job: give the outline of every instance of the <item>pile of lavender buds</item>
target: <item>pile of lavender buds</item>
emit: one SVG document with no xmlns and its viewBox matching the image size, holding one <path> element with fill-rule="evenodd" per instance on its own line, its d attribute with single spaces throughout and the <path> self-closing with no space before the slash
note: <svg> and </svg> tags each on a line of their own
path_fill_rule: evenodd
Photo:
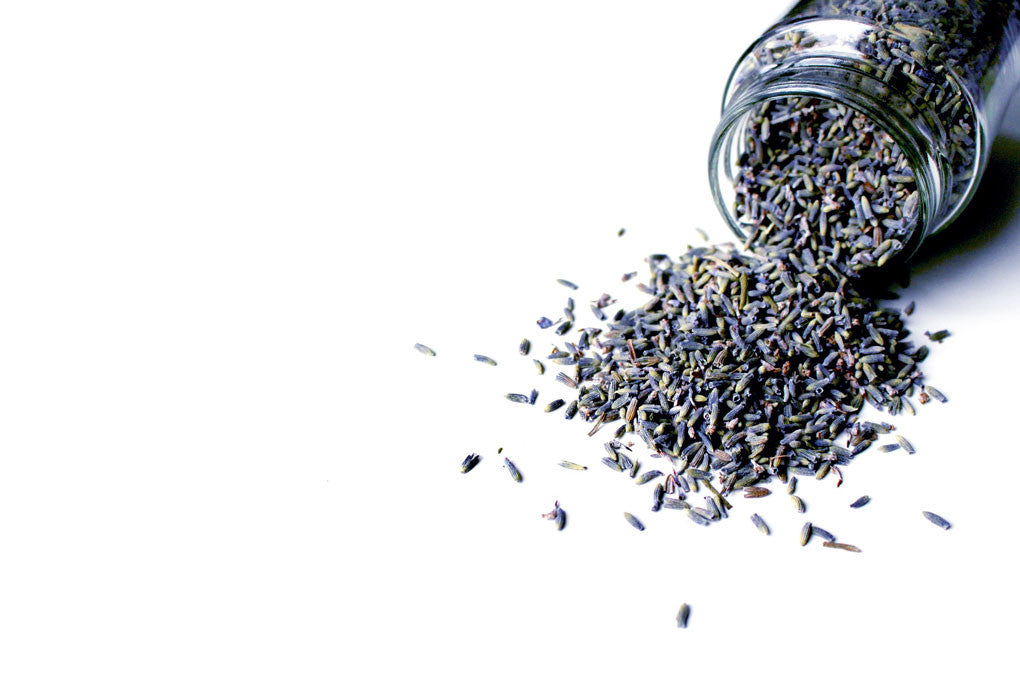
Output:
<svg viewBox="0 0 1020 680">
<path fill-rule="evenodd" d="M 734 490 L 752 498 L 770 493 L 762 484 L 776 477 L 784 481 L 800 512 L 805 506 L 795 494 L 797 476 L 842 476 L 841 469 L 895 427 L 857 418 L 866 403 L 888 413 L 916 412 L 915 402 L 946 401 L 940 390 L 925 384 L 921 366 L 929 348 L 915 346 L 903 321 L 914 305 L 898 310 L 879 303 L 889 297 L 887 273 L 898 268 L 903 242 L 918 220 L 918 198 L 910 168 L 894 141 L 858 112 L 816 99 L 792 98 L 761 105 L 749 122 L 734 211 L 747 230 L 743 250 L 731 244 L 694 247 L 675 257 L 657 253 L 647 258 L 648 277 L 636 287 L 648 296 L 643 305 L 608 316 L 605 309 L 616 302 L 606 293 L 591 302 L 592 324 L 582 325 L 570 297 L 560 319 L 538 318 L 538 327 L 557 336 L 546 360 L 562 367 L 555 379 L 576 392 L 576 399 L 551 401 L 544 410 L 591 422 L 590 435 L 613 427 L 603 464 L 651 486 L 651 510 L 680 509 L 696 524 L 708 525 L 727 516 Z M 627 436 L 640 437 L 654 458 L 668 459 L 672 472 L 653 470 L 640 474 Z M 827 547 L 860 551 L 808 522 L 799 536 L 802 545 L 818 535 Z M 915 452 L 909 441 L 897 434 L 883 449 Z M 534 405 L 538 394 L 506 394 L 511 403 Z M 565 527 L 565 513 L 558 505 L 544 516 Z M 926 510 L 923 516 L 944 529 L 950 523 Z M 503 460 L 515 481 L 522 481 L 521 473 L 509 459 Z M 765 521 L 756 514 L 751 519 L 762 533 L 771 533 Z M 479 462 L 470 455 L 461 468 L 466 473 Z M 949 333 L 939 330 L 927 337 L 940 343 Z M 625 512 L 626 521 L 644 531 L 639 519 Z M 531 341 L 520 343 L 520 354 L 530 354 Z M 701 505 L 693 501 L 702 486 L 706 491 Z M 476 361 L 496 365 L 490 357 L 476 354 Z M 540 373 L 547 371 L 542 359 L 533 359 Z M 575 291 L 576 284 L 561 278 L 557 282 Z M 560 464 L 577 470 L 585 467 L 565 460 Z"/>
<path fill-rule="evenodd" d="M 659 254 L 649 258 L 649 280 L 638 287 L 650 297 L 642 307 L 620 312 L 598 325 L 578 329 L 576 341 L 559 342 L 545 359 L 564 367 L 555 378 L 578 393 L 563 412 L 568 419 L 577 415 L 591 423 L 590 436 L 608 426 L 615 429 L 602 462 L 619 473 L 627 472 L 640 483 L 655 482 L 650 506 L 654 512 L 664 507 L 685 510 L 691 520 L 704 525 L 723 518 L 731 506 L 727 498 L 735 489 L 753 495 L 768 493 L 760 484 L 774 477 L 841 475 L 840 468 L 894 428 L 889 424 L 860 421 L 855 418 L 866 402 L 893 414 L 916 409 L 911 397 L 945 399 L 935 388 L 920 389 L 923 379 L 919 366 L 928 350 L 913 348 L 899 311 L 884 307 L 860 293 L 833 267 L 802 264 L 791 247 L 784 257 L 767 257 L 709 245 L 691 249 L 675 259 Z M 668 459 L 673 470 L 667 476 L 656 470 L 641 474 L 623 439 L 632 434 L 643 440 L 654 457 Z M 702 486 L 708 491 L 703 508 L 691 504 L 688 497 Z M 597 319 L 610 301 L 605 295 L 592 303 Z M 885 448 L 914 449 L 903 437 Z M 528 404 L 530 398 L 511 394 L 508 399 Z M 556 411 L 565 404 L 559 399 L 545 408 Z M 841 433 L 850 435 L 844 446 L 836 442 Z"/>
</svg>

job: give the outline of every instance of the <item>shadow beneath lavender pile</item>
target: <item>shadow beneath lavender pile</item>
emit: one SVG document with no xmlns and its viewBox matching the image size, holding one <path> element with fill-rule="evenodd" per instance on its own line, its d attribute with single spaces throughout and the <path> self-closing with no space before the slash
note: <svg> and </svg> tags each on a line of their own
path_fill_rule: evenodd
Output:
<svg viewBox="0 0 1020 680">
<path fill-rule="evenodd" d="M 931 237 L 924 243 L 908 265 L 915 279 L 951 272 L 955 276 L 977 273 L 980 268 L 1002 260 L 1004 254 L 1020 256 L 1020 96 L 1015 96 L 1003 119 L 1003 124 L 998 137 L 993 143 L 987 168 L 973 199 L 957 221 L 938 234 Z"/>
<path fill-rule="evenodd" d="M 1009 137 L 1000 137 L 994 142 L 986 171 L 973 199 L 957 221 L 925 242 L 911 262 L 911 269 L 915 276 L 931 270 L 941 268 L 951 261 L 956 265 L 980 266 L 981 252 L 993 247 L 1015 250 L 1020 246 L 1020 140 Z"/>
<path fill-rule="evenodd" d="M 857 282 L 858 289 L 867 296 L 890 299 L 888 290 L 918 284 L 924 285 L 949 277 L 953 279 L 995 277 L 1010 265 L 1005 262 L 1020 258 L 1020 96 L 1016 96 L 1007 111 L 1001 131 L 992 146 L 986 171 L 970 204 L 955 222 L 927 240 L 909 262 L 894 262 Z"/>
</svg>

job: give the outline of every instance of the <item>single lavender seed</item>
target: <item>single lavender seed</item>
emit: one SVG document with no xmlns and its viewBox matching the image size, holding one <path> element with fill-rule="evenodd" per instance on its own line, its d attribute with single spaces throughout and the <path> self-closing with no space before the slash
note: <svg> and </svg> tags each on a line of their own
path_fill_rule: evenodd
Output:
<svg viewBox="0 0 1020 680">
<path fill-rule="evenodd" d="M 800 497 L 795 495 L 790 496 L 794 505 L 795 509 L 798 513 L 803 513 L 807 510 L 804 501 Z"/>
<path fill-rule="evenodd" d="M 537 359 L 534 359 L 533 361 L 536 368 L 538 374 L 541 375 L 545 373 L 545 367 L 543 363 Z"/>
<path fill-rule="evenodd" d="M 655 486 L 653 490 L 653 498 L 652 511 L 657 512 L 662 508 L 665 497 L 665 493 L 663 485 L 660 483 Z"/>
<path fill-rule="evenodd" d="M 521 341 L 519 348 L 520 353 L 523 357 L 529 354 L 531 345 L 530 341 L 526 338 Z"/>
<path fill-rule="evenodd" d="M 945 530 L 951 529 L 951 524 L 941 516 L 929 511 L 923 511 L 922 513 L 924 517 L 937 526 Z"/>
<path fill-rule="evenodd" d="M 804 524 L 800 533 L 800 545 L 805 546 L 810 540 L 812 536 L 813 532 L 812 523 L 808 522 Z"/>
<path fill-rule="evenodd" d="M 913 454 L 917 451 L 910 442 L 906 439 L 900 435 L 895 435 L 895 437 L 900 446 L 909 454 Z"/>
<path fill-rule="evenodd" d="M 561 383 L 574 390 L 577 386 L 577 382 L 572 378 L 566 374 L 561 372 L 556 375 L 556 380 Z"/>
<path fill-rule="evenodd" d="M 536 323 L 542 329 L 546 329 L 552 326 L 554 322 L 548 318 L 543 316 L 538 319 Z"/>
<path fill-rule="evenodd" d="M 762 518 L 756 513 L 751 515 L 751 520 L 758 529 L 762 533 L 767 536 L 770 535 L 770 530 L 768 526 Z"/>
<path fill-rule="evenodd" d="M 572 282 L 568 280 L 562 279 L 557 279 L 557 282 L 566 287 L 573 290 L 577 290 L 578 286 Z"/>
<path fill-rule="evenodd" d="M 925 334 L 931 341 L 936 342 L 941 344 L 943 340 L 951 335 L 948 330 L 940 330 L 933 332 L 925 331 Z"/>
<path fill-rule="evenodd" d="M 462 461 L 461 468 L 461 473 L 465 474 L 471 471 L 480 462 L 481 458 L 478 454 L 471 453 Z"/>
<path fill-rule="evenodd" d="M 436 353 L 433 349 L 425 345 L 417 342 L 414 346 L 415 349 L 425 355 L 435 357 Z"/>
<path fill-rule="evenodd" d="M 514 481 L 520 483 L 523 481 L 523 477 L 518 469 L 512 461 L 505 457 L 504 460 L 504 466 L 506 467 Z"/>
<path fill-rule="evenodd" d="M 561 508 L 557 506 L 555 519 L 558 531 L 561 531 L 565 528 L 567 520 L 567 515 L 565 511 Z"/>
<path fill-rule="evenodd" d="M 927 384 L 925 388 L 931 397 L 935 399 L 941 403 L 946 403 L 948 400 L 943 393 L 934 387 Z"/>
<path fill-rule="evenodd" d="M 880 450 L 884 452 L 891 452 L 899 449 L 901 444 L 895 443 L 891 443 L 880 446 Z"/>
<path fill-rule="evenodd" d="M 525 395 L 517 393 L 507 393 L 505 396 L 506 399 L 512 402 L 516 403 L 529 404 L 529 397 Z"/>
<path fill-rule="evenodd" d="M 556 399 L 551 402 L 547 404 L 544 408 L 545 412 L 553 412 L 564 406 L 565 402 L 563 399 Z"/>
<path fill-rule="evenodd" d="M 483 363 L 488 365 L 495 366 L 497 365 L 497 362 L 491 358 L 487 356 L 479 354 L 474 354 L 475 361 Z"/>
<path fill-rule="evenodd" d="M 656 470 L 652 470 L 642 474 L 636 481 L 636 484 L 643 485 L 663 475 L 662 471 Z"/>
<path fill-rule="evenodd" d="M 865 495 L 860 497 L 850 504 L 850 508 L 860 508 L 866 505 L 871 501 L 870 496 Z"/>
<path fill-rule="evenodd" d="M 834 548 L 844 550 L 846 551 L 859 553 L 862 552 L 860 548 L 850 544 L 842 543 L 831 541 L 825 541 L 823 544 L 824 547 Z"/>
<path fill-rule="evenodd" d="M 812 533 L 817 535 L 825 541 L 830 542 L 835 542 L 836 538 L 833 534 L 819 527 L 812 525 Z"/>
<path fill-rule="evenodd" d="M 589 469 L 585 466 L 564 460 L 559 463 L 560 467 L 561 466 L 568 469 L 575 470 L 579 470 L 581 471 Z"/>
<path fill-rule="evenodd" d="M 532 389 L 527 402 L 531 405 L 535 404 L 539 395 L 538 391 L 536 389 Z"/>
<path fill-rule="evenodd" d="M 676 618 L 678 627 L 679 628 L 687 628 L 691 610 L 689 604 L 685 603 L 681 605 Z"/>
<path fill-rule="evenodd" d="M 640 531 L 644 531 L 645 527 L 639 519 L 628 512 L 624 512 L 624 517 L 632 526 Z"/>
</svg>

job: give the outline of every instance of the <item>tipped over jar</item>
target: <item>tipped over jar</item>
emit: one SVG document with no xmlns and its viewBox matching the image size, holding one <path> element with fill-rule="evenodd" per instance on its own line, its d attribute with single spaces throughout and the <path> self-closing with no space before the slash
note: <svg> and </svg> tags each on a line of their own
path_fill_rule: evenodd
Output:
<svg viewBox="0 0 1020 680">
<path fill-rule="evenodd" d="M 968 2 L 877 0 L 806 0 L 799 2 L 748 48 L 731 73 L 709 156 L 710 183 L 717 205 L 741 240 L 759 250 L 772 251 L 811 240 L 811 253 L 832 253 L 854 273 L 911 255 L 925 238 L 952 223 L 973 196 L 1007 106 L 1020 81 L 1020 0 L 972 0 Z"/>
</svg>

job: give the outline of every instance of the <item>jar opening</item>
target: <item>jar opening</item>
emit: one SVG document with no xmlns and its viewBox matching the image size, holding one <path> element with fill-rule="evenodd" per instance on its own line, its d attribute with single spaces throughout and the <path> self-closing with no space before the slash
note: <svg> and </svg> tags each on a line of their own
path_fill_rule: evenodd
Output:
<svg viewBox="0 0 1020 680">
<path fill-rule="evenodd" d="M 859 74 L 853 74 L 855 88 L 842 88 L 832 86 L 847 78 L 847 72 L 825 73 L 823 69 L 812 69 L 809 75 L 814 78 L 800 76 L 794 83 L 788 75 L 771 71 L 758 80 L 755 87 L 740 94 L 728 103 L 715 133 L 709 156 L 709 172 L 711 189 L 718 208 L 734 233 L 749 246 L 749 228 L 761 221 L 761 216 L 738 215 L 738 202 L 740 191 L 741 172 L 745 172 L 748 137 L 754 114 L 773 104 L 797 99 L 816 101 L 819 106 L 840 106 L 863 116 L 891 138 L 905 158 L 916 182 L 918 215 L 916 222 L 904 236 L 897 258 L 911 256 L 938 221 L 943 206 L 945 163 L 938 155 L 933 144 L 928 143 L 931 137 L 913 121 L 901 115 L 895 106 L 879 106 L 860 83 Z M 809 228 L 825 229 L 824 222 L 821 227 L 810 223 Z"/>
<path fill-rule="evenodd" d="M 984 65 L 961 45 L 946 39 L 954 30 L 973 40 L 975 27 L 966 22 L 970 12 L 966 7 L 938 17 L 903 8 L 896 9 L 897 21 L 868 12 L 864 4 L 854 10 L 806 1 L 794 6 L 789 13 L 749 47 L 731 72 L 724 95 L 722 116 L 709 153 L 710 185 L 718 208 L 736 234 L 745 236 L 741 220 L 733 214 L 735 169 L 748 125 L 748 114 L 769 102 L 791 97 L 812 98 L 845 106 L 865 116 L 896 142 L 916 178 L 922 217 L 904 253 L 910 256 L 926 237 L 950 224 L 968 204 L 986 164 L 989 137 L 995 127 L 994 112 L 1001 110 L 1001 95 L 1016 78 L 993 85 L 977 79 L 986 67 L 995 74 L 997 61 Z"/>
</svg>

